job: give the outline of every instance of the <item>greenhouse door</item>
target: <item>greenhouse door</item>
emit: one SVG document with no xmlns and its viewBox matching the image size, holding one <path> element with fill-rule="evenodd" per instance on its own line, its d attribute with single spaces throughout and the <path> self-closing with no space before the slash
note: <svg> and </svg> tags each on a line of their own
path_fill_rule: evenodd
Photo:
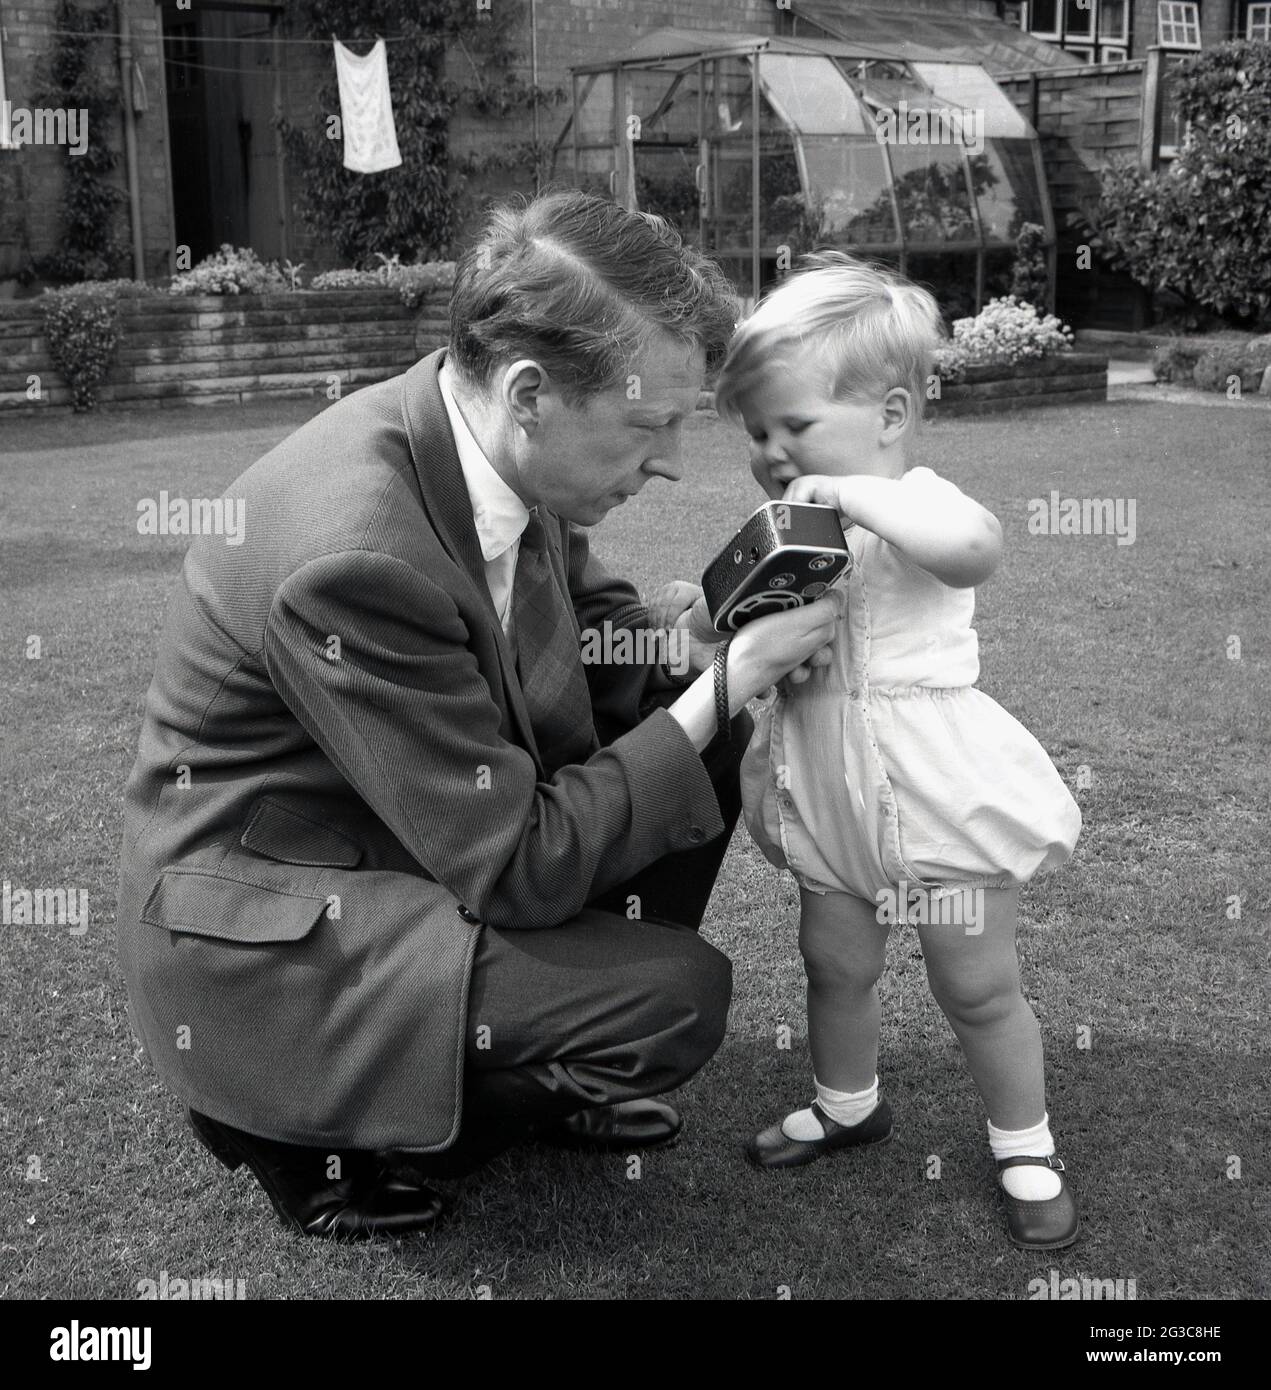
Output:
<svg viewBox="0 0 1271 1390">
<path fill-rule="evenodd" d="M 686 241 L 701 246 L 701 168 L 703 161 L 701 63 L 675 74 L 658 69 L 632 69 L 623 74 L 623 98 L 630 113 L 628 120 L 636 208 L 663 216 L 674 225 Z"/>
</svg>

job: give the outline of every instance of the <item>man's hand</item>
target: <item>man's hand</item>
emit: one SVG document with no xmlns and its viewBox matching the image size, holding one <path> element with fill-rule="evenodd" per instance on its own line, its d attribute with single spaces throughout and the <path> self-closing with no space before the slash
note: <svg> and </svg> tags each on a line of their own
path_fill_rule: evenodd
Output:
<svg viewBox="0 0 1271 1390">
<path fill-rule="evenodd" d="M 672 580 L 662 585 L 650 595 L 646 602 L 651 626 L 655 629 L 687 628 L 689 635 L 689 666 L 694 675 L 705 671 L 713 661 L 715 648 L 722 639 L 713 627 L 701 587 L 684 581 Z"/>
<path fill-rule="evenodd" d="M 668 629 L 680 625 L 678 621 L 685 612 L 690 609 L 703 592 L 700 587 L 680 580 L 672 580 L 662 585 L 651 593 L 645 601 L 651 627 Z"/>
<path fill-rule="evenodd" d="M 730 713 L 734 717 L 747 702 L 783 679 L 799 684 L 809 678 L 813 669 L 831 660 L 830 645 L 835 639 L 839 622 L 845 611 L 846 595 L 833 588 L 819 600 L 799 608 L 755 619 L 737 633 L 728 649 L 727 667 Z M 712 674 L 703 672 L 669 709 L 699 752 L 706 747 L 717 731 Z"/>
</svg>

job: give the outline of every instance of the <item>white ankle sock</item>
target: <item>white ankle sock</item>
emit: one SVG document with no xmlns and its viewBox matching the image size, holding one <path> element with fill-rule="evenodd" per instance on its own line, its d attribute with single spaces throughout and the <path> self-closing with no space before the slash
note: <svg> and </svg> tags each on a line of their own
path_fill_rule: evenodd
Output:
<svg viewBox="0 0 1271 1390">
<path fill-rule="evenodd" d="M 879 1083 L 876 1075 L 871 1086 L 860 1092 L 852 1093 L 841 1092 L 825 1087 L 814 1078 L 818 1105 L 827 1116 L 838 1124 L 850 1127 L 860 1123 L 877 1108 Z M 788 1138 L 806 1142 L 824 1138 L 824 1129 L 810 1108 L 789 1114 L 782 1123 L 782 1130 Z"/>
<path fill-rule="evenodd" d="M 995 1160 L 1019 1156 L 1033 1156 L 1046 1157 L 1055 1153 L 1055 1146 L 1049 1129 L 1048 1114 L 1044 1114 L 1040 1123 L 1028 1129 L 1014 1131 L 997 1129 L 990 1120 L 987 1126 L 991 1151 Z M 1000 1180 L 1005 1190 L 1018 1200 L 1031 1201 L 1047 1200 L 1059 1194 L 1062 1186 L 1060 1175 L 1047 1167 L 1028 1165 L 1008 1168 L 1000 1172 Z"/>
</svg>

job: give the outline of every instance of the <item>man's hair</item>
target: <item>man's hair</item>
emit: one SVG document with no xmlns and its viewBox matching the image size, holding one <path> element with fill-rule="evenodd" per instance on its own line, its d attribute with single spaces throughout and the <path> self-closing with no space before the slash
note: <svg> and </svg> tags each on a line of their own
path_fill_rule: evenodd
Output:
<svg viewBox="0 0 1271 1390">
<path fill-rule="evenodd" d="M 939 311 L 932 295 L 897 274 L 838 252 L 822 252 L 805 258 L 802 269 L 772 291 L 738 329 L 716 386 L 716 410 L 733 421 L 740 415 L 739 402 L 765 370 L 809 349 L 823 373 L 828 396 L 833 399 L 878 396 L 897 386 L 908 389 L 916 417 L 920 419 L 933 356 L 943 337 Z"/>
<path fill-rule="evenodd" d="M 450 307 L 449 359 L 468 384 L 488 384 L 497 365 L 525 357 L 539 362 L 572 402 L 625 380 L 638 353 L 658 330 L 705 349 L 708 378 L 719 368 L 738 318 L 738 302 L 719 266 L 683 243 L 678 233 L 659 216 L 630 212 L 612 202 L 578 191 L 560 191 L 492 207 L 482 233 L 458 263 Z"/>
</svg>

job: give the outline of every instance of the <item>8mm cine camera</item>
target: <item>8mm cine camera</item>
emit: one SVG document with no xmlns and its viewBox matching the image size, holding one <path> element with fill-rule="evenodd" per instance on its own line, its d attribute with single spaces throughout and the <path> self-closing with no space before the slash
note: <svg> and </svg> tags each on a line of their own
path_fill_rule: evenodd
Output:
<svg viewBox="0 0 1271 1390">
<path fill-rule="evenodd" d="M 851 572 L 852 559 L 836 509 L 828 506 L 774 501 L 760 506 L 707 567 L 701 579 L 706 601 L 716 632 L 729 634 L 753 619 L 807 604 L 819 598 L 834 581 Z"/>
</svg>

